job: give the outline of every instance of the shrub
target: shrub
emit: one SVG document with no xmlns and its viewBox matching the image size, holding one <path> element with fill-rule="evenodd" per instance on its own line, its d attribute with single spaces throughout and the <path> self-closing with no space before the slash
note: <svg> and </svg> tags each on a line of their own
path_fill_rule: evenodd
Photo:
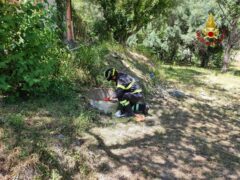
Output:
<svg viewBox="0 0 240 180">
<path fill-rule="evenodd" d="M 103 42 L 100 43 L 102 44 L 98 44 L 91 46 L 89 46 L 81 45 L 77 52 L 75 54 L 75 59 L 74 64 L 75 62 L 76 69 L 80 69 L 82 70 L 84 74 L 82 76 L 86 75 L 87 76 L 86 80 L 85 80 L 88 85 L 97 85 L 103 82 L 104 81 L 103 76 L 103 71 L 106 67 L 106 62 L 104 62 L 104 56 L 108 53 L 108 49 L 106 44 Z M 84 80 L 81 79 L 81 83 L 84 83 Z"/>
<path fill-rule="evenodd" d="M 0 92 L 4 93 L 17 95 L 26 94 L 37 94 L 49 91 L 49 88 L 57 82 L 65 80 L 65 77 L 61 74 L 62 72 L 61 65 L 66 64 L 66 63 L 67 53 L 64 49 L 60 47 L 60 41 L 58 38 L 56 24 L 54 18 L 54 11 L 50 8 L 46 8 L 41 4 L 34 5 L 28 2 L 20 5 L 5 4 L 1 4 L 0 9 L 0 21 L 1 25 L 0 34 L 0 39 L 1 43 L 0 48 L 0 55 L 1 59 L 0 66 Z"/>
</svg>

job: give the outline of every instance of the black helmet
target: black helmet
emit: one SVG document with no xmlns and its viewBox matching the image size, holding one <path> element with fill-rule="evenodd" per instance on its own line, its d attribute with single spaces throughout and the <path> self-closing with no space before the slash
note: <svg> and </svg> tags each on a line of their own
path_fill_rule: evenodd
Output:
<svg viewBox="0 0 240 180">
<path fill-rule="evenodd" d="M 105 73 L 105 77 L 109 82 L 111 80 L 113 76 L 117 75 L 117 70 L 114 68 L 110 68 L 106 70 Z"/>
</svg>

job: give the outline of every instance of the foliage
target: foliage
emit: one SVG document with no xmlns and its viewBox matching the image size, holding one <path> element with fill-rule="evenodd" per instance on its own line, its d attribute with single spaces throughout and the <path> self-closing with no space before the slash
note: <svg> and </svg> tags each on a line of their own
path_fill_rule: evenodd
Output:
<svg viewBox="0 0 240 180">
<path fill-rule="evenodd" d="M 59 32 L 58 33 L 60 37 L 63 41 L 64 37 L 64 35 L 66 32 L 66 27 L 65 29 L 66 24 L 64 20 L 66 8 L 65 9 L 66 5 L 66 1 L 58 0 L 56 0 L 56 6 L 57 10 L 56 15 L 56 23 L 59 29 Z"/>
<path fill-rule="evenodd" d="M 77 118 L 73 120 L 73 123 L 77 130 L 77 132 L 81 132 L 80 133 L 85 131 L 91 127 L 93 125 L 90 123 L 93 123 L 93 119 L 95 118 L 96 114 L 95 115 L 94 111 L 85 111 L 87 112 L 82 112 L 82 114 L 80 114 Z"/>
<path fill-rule="evenodd" d="M 106 27 L 108 32 L 112 32 L 114 39 L 120 42 L 125 42 L 129 36 L 137 32 L 149 22 L 156 18 L 161 14 L 165 14 L 169 8 L 173 6 L 174 1 L 170 0 L 141 0 L 137 1 L 127 0 L 101 0 L 97 1 L 100 5 L 102 9 L 105 20 L 107 26 Z"/>
<path fill-rule="evenodd" d="M 99 33 L 99 31 L 102 27 L 104 29 L 105 26 L 102 26 L 103 15 L 98 4 L 94 3 L 93 0 L 80 0 L 82 1 L 76 0 L 72 0 L 72 12 L 74 24 L 74 31 L 75 39 L 83 41 L 92 43 L 92 42 L 97 40 L 98 39 L 97 35 L 98 33 L 100 38 L 104 37 L 109 34 L 104 30 Z M 100 25 L 99 27 L 97 26 Z"/>
<path fill-rule="evenodd" d="M 1 58 L 0 67 L 0 89 L 3 93 L 28 94 L 28 93 L 35 94 L 49 91 L 49 88 L 53 85 L 57 86 L 58 82 L 61 83 L 66 80 L 68 75 L 66 77 L 63 72 L 66 64 L 68 64 L 67 59 L 69 59 L 66 51 L 61 46 L 58 38 L 54 16 L 54 11 L 50 8 L 46 8 L 41 4 L 34 5 L 28 2 L 20 5 L 1 4 L 0 11 L 0 21 L 1 25 L 0 34 L 0 39 L 1 43 L 0 48 L 0 54 Z"/>
<path fill-rule="evenodd" d="M 24 121 L 23 117 L 19 114 L 15 115 L 13 115 L 9 116 L 8 121 L 6 123 L 10 126 L 16 131 L 21 131 L 24 127 Z"/>
<path fill-rule="evenodd" d="M 240 1 L 238 0 L 217 0 L 218 5 L 220 9 L 226 23 L 226 27 L 227 31 L 225 40 L 224 41 L 224 54 L 223 63 L 222 72 L 226 72 L 228 68 L 230 60 L 230 55 L 233 48 L 239 48 L 240 46 Z"/>
<path fill-rule="evenodd" d="M 180 5 L 172 10 L 170 15 L 166 19 L 166 17 L 161 16 L 153 21 L 148 23 L 146 27 L 141 29 L 137 34 L 134 40 L 135 44 L 131 40 L 128 44 L 133 43 L 130 45 L 142 44 L 147 47 L 154 51 L 158 58 L 168 63 L 187 64 L 201 64 L 201 66 L 207 66 L 208 62 L 212 62 L 208 65 L 219 67 L 223 63 L 218 59 L 222 57 L 223 49 L 222 44 L 217 45 L 216 47 L 210 47 L 198 41 L 196 37 L 196 32 L 204 27 L 209 12 L 213 13 L 218 27 L 222 30 L 226 25 L 226 20 L 222 16 L 220 9 L 215 1 L 200 1 L 192 0 L 190 1 L 182 1 Z"/>
<path fill-rule="evenodd" d="M 103 43 L 99 44 L 96 44 L 92 46 L 80 45 L 79 49 L 75 52 L 74 53 L 74 65 L 77 70 L 78 73 L 82 72 L 76 76 L 76 80 L 80 80 L 80 83 L 84 85 L 93 86 L 102 83 L 103 79 L 103 73 L 102 73 L 106 68 L 106 64 L 104 61 L 104 56 L 108 53 L 108 49 L 107 44 Z"/>
</svg>

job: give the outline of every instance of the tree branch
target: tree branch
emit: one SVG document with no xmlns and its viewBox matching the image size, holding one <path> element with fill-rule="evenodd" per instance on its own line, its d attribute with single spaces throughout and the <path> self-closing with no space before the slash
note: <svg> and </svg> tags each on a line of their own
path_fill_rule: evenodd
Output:
<svg viewBox="0 0 240 180">
<path fill-rule="evenodd" d="M 223 14 L 225 19 L 227 20 L 230 25 L 231 23 L 226 16 L 226 15 L 218 0 L 217 1 L 217 3 Z"/>
</svg>

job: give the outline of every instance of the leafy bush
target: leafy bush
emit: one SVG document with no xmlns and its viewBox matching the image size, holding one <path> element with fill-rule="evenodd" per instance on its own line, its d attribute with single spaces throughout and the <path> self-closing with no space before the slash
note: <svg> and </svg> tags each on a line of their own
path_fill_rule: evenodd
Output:
<svg viewBox="0 0 240 180">
<path fill-rule="evenodd" d="M 103 73 L 102 73 L 106 67 L 106 63 L 104 61 L 104 56 L 108 53 L 108 49 L 106 44 L 103 42 L 104 43 L 93 45 L 95 46 L 86 46 L 82 45 L 75 54 L 75 65 L 76 69 L 81 69 L 87 78 L 86 79 L 86 83 L 89 85 L 96 85 L 100 83 L 102 83 L 103 79 Z M 84 83 L 84 80 L 82 80 L 81 83 Z"/>
<path fill-rule="evenodd" d="M 107 24 L 105 20 L 98 20 L 100 21 L 96 21 L 93 27 L 93 32 L 98 35 L 100 40 L 105 40 L 112 39 L 111 37 L 111 33 L 109 32 L 107 28 Z"/>
<path fill-rule="evenodd" d="M 222 58 L 223 60 L 223 46 L 219 45 L 214 48 L 212 48 L 209 50 L 211 54 L 211 59 L 209 63 L 210 63 L 209 65 L 213 67 L 219 68 L 222 67 L 223 63 Z"/>
<path fill-rule="evenodd" d="M 65 80 L 67 78 L 62 73 L 63 69 L 61 66 L 69 62 L 65 62 L 68 57 L 66 51 L 60 47 L 60 41 L 58 38 L 56 24 L 54 18 L 54 11 L 50 8 L 46 8 L 41 4 L 34 5 L 28 2 L 20 5 L 5 4 L 1 4 L 0 9 L 0 22 L 1 26 L 0 33 L 0 39 L 1 43 L 0 48 L 0 55 L 1 59 L 0 66 L 0 92 L 17 95 L 26 94 L 36 94 L 49 91 L 49 88 L 57 82 Z"/>
</svg>

